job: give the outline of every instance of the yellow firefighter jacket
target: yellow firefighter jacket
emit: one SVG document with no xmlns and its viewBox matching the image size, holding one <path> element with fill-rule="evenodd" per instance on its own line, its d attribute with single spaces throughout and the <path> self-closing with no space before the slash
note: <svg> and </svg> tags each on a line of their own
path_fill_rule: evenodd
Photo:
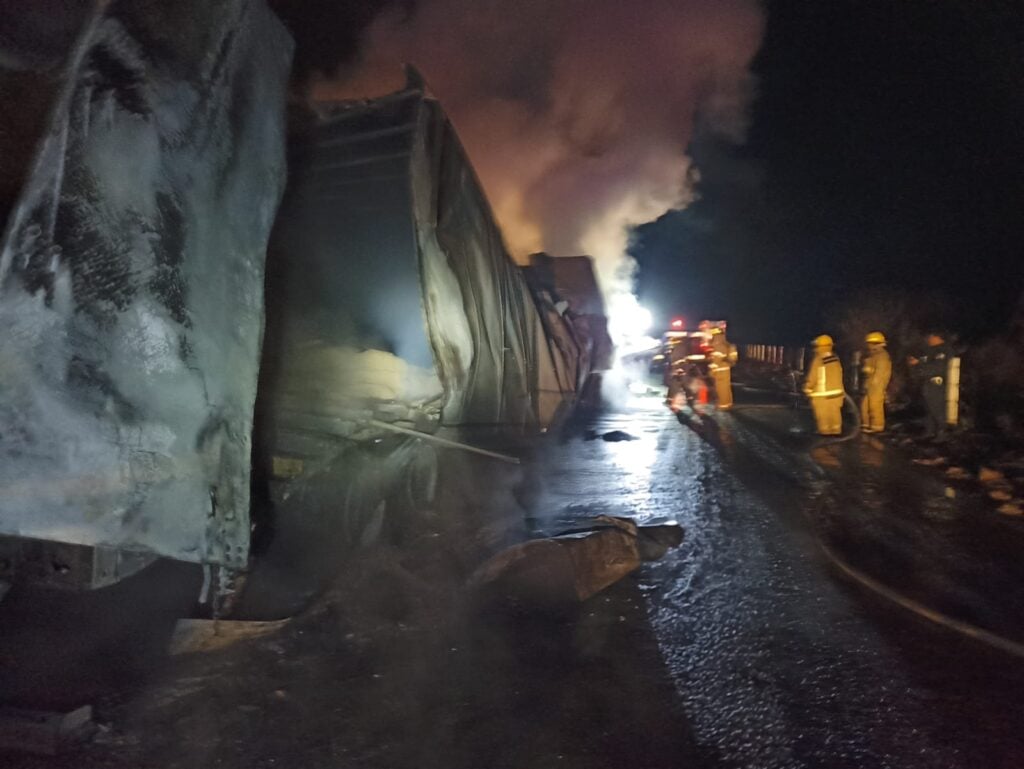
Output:
<svg viewBox="0 0 1024 769">
<path fill-rule="evenodd" d="M 712 371 L 731 368 L 737 361 L 737 351 L 735 346 L 727 341 L 722 334 L 716 334 L 712 339 L 711 343 L 710 366 Z"/>
<path fill-rule="evenodd" d="M 845 393 L 843 382 L 843 375 L 842 366 L 838 356 L 831 352 L 823 354 L 817 351 L 814 356 L 810 365 L 804 385 L 804 391 L 810 398 L 834 398 L 843 397 Z"/>
<path fill-rule="evenodd" d="M 892 373 L 891 359 L 887 350 L 881 346 L 877 346 L 869 352 L 862 365 L 863 383 L 864 391 L 879 392 L 884 392 L 888 386 Z"/>
</svg>

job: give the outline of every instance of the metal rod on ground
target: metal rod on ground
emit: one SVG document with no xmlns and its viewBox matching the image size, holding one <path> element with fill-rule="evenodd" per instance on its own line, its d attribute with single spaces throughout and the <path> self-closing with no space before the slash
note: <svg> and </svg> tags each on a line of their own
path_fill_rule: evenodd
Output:
<svg viewBox="0 0 1024 769">
<path fill-rule="evenodd" d="M 402 427 L 378 420 L 371 419 L 367 423 L 379 428 L 419 438 L 445 446 L 478 454 L 509 463 L 514 464 L 521 464 L 518 458 L 483 449 L 414 430 Z"/>
</svg>

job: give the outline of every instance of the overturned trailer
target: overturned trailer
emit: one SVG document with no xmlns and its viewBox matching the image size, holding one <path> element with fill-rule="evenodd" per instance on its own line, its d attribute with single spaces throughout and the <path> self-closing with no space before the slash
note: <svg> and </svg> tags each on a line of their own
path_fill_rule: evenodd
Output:
<svg viewBox="0 0 1024 769">
<path fill-rule="evenodd" d="M 158 2 L 142 9 L 129 2 L 99 3 L 74 46 L 48 125 L 7 220 L 0 259 L 0 556 L 0 588 L 20 574 L 60 585 L 98 587 L 115 582 L 160 556 L 238 571 L 249 565 L 254 531 L 280 530 L 292 512 L 303 517 L 314 537 L 338 519 L 305 515 L 310 508 L 335 500 L 362 541 L 397 484 L 419 478 L 419 496 L 429 495 L 433 460 L 409 433 L 471 444 L 480 431 L 530 433 L 545 429 L 565 414 L 600 363 L 598 333 L 567 311 L 554 283 L 526 276 L 508 255 L 479 184 L 446 116 L 419 85 L 371 102 L 317 105 L 315 118 L 294 135 L 285 193 L 285 99 L 292 42 L 262 2 Z"/>
<path fill-rule="evenodd" d="M 271 246 L 268 273 L 268 364 L 264 378 L 275 424 L 298 424 L 318 413 L 335 419 L 331 430 L 356 436 L 368 417 L 406 423 L 424 430 L 494 426 L 529 430 L 547 428 L 589 375 L 592 366 L 580 347 L 580 334 L 560 315 L 546 323 L 547 297 L 533 290 L 506 251 L 487 202 L 454 131 L 438 103 L 416 86 L 373 101 L 319 104 L 316 124 L 290 155 L 290 181 Z M 568 365 L 580 370 L 568 379 L 561 374 Z M 556 395 L 554 402 L 542 406 L 546 394 Z"/>
<path fill-rule="evenodd" d="M 406 89 L 371 101 L 319 103 L 299 123 L 289 154 L 289 183 L 268 252 L 267 331 L 257 413 L 258 487 L 265 490 L 271 525 L 285 536 L 303 531 L 289 551 L 325 546 L 316 533 L 328 529 L 356 542 L 380 533 L 383 519 L 395 517 L 393 490 L 400 486 L 408 492 L 398 505 L 420 507 L 431 504 L 437 460 L 433 448 L 439 438 L 467 449 L 499 448 L 510 436 L 544 431 L 570 411 L 601 359 L 589 351 L 602 344 L 589 339 L 586 323 L 574 324 L 553 287 L 532 279 L 509 256 L 480 184 L 446 114 L 412 71 Z"/>
<path fill-rule="evenodd" d="M 263 319 L 263 285 L 266 242 L 285 182 L 284 109 L 293 43 L 280 23 L 258 0 L 145 2 L 94 3 L 69 54 L 30 168 L 8 207 L 0 256 L 0 584 L 23 572 L 51 583 L 100 586 L 116 581 L 158 556 L 241 569 L 248 559 L 251 434 Z M 25 72 L 2 71 L 4 82 L 26 78 Z"/>
</svg>

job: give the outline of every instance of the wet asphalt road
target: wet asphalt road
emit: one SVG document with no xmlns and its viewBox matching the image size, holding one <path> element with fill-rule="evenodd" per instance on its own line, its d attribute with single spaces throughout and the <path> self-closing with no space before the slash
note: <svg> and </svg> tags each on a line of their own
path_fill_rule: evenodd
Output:
<svg viewBox="0 0 1024 769">
<path fill-rule="evenodd" d="M 633 517 L 641 522 L 678 521 L 686 532 L 682 546 L 586 602 L 570 617 L 480 615 L 461 601 L 460 553 L 431 545 L 365 554 L 375 569 L 338 576 L 340 594 L 278 636 L 216 655 L 181 659 L 128 682 L 99 711 L 113 737 L 57 764 L 0 755 L 0 766 L 125 769 L 209 766 L 398 769 L 565 769 L 710 769 L 714 767 L 1014 768 L 1024 766 L 1024 661 L 933 625 L 846 578 L 820 548 L 822 542 L 852 565 L 915 600 L 1021 643 L 1024 634 L 1024 525 L 995 516 L 962 488 L 950 489 L 934 470 L 916 468 L 888 445 L 862 439 L 822 446 L 790 428 L 806 426 L 806 415 L 771 403 L 739 405 L 733 413 L 672 416 L 658 397 L 643 397 L 547 439 L 527 467 L 529 475 L 450 457 L 442 467 L 455 480 L 437 506 L 459 520 L 475 510 L 482 520 L 521 519 L 524 506 L 537 533 L 555 533 L 600 513 Z M 0 663 L 14 662 L 28 691 L 44 680 L 68 682 L 43 671 L 62 661 L 45 649 L 34 669 L 17 650 L 41 645 L 15 628 L 19 607 L 30 613 L 30 601 L 8 600 L 0 617 Z M 117 668 L 144 667 L 96 642 L 86 655 L 62 660 L 86 684 L 118 684 Z M 105 604 L 110 624 L 137 624 L 127 582 Z M 193 576 L 163 580 L 181 589 L 154 603 L 179 604 L 197 591 Z M 473 535 L 456 528 L 445 537 L 468 547 Z M 605 441 L 600 436 L 614 430 L 633 440 Z M 60 609 L 43 625 L 59 631 Z"/>
<path fill-rule="evenodd" d="M 705 765 L 752 767 L 1019 767 L 1024 765 L 1024 717 L 1019 700 L 1024 691 L 1024 662 L 920 619 L 841 576 L 819 547 L 821 538 L 865 570 L 922 600 L 945 604 L 964 579 L 956 607 L 970 619 L 992 619 L 992 630 L 1021 631 L 1016 566 L 969 568 L 974 559 L 985 559 L 984 547 L 1020 547 L 1020 529 L 965 541 L 973 511 L 967 501 L 948 500 L 930 508 L 927 485 L 908 483 L 906 459 L 864 454 L 860 440 L 811 452 L 812 438 L 786 436 L 799 415 L 784 409 L 749 406 L 728 414 L 686 415 L 677 422 L 656 397 L 638 398 L 587 426 L 598 435 L 620 429 L 636 439 L 612 443 L 579 435 L 548 448 L 541 458 L 543 493 L 535 505 L 541 530 L 555 529 L 574 519 L 602 513 L 631 516 L 641 521 L 676 520 L 685 528 L 686 542 L 662 561 L 644 566 L 638 578 L 650 625 L 674 683 L 686 724 Z M 914 579 L 915 559 L 920 546 L 933 573 Z M 888 485 L 868 473 L 871 468 L 889 467 Z"/>
</svg>

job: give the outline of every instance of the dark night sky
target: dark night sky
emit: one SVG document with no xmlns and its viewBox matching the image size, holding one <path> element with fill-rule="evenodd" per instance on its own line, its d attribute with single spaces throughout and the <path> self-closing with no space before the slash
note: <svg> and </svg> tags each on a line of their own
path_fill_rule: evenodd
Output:
<svg viewBox="0 0 1024 769">
<path fill-rule="evenodd" d="M 1004 324 L 1022 288 L 1024 233 L 1024 11 L 1019 3 L 957 0 L 877 2 L 783 0 L 767 4 L 767 31 L 755 68 L 760 82 L 748 144 L 738 148 L 713 140 L 695 141 L 690 150 L 702 171 L 701 200 L 685 211 L 671 213 L 637 231 L 633 251 L 639 263 L 638 291 L 661 324 L 670 315 L 727 317 L 736 338 L 796 342 L 828 328 L 836 303 L 875 286 L 946 295 L 943 305 L 956 329 L 968 336 L 992 332 Z"/>
</svg>

